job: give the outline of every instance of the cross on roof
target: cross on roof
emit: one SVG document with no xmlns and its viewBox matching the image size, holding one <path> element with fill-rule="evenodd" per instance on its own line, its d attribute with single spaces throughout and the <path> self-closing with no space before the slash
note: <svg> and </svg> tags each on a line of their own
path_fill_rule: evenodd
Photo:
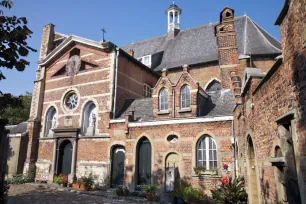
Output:
<svg viewBox="0 0 306 204">
<path fill-rule="evenodd" d="M 105 39 L 105 33 L 107 33 L 105 29 L 106 28 L 103 28 L 101 29 L 102 33 L 102 40 L 104 43 Z"/>
</svg>

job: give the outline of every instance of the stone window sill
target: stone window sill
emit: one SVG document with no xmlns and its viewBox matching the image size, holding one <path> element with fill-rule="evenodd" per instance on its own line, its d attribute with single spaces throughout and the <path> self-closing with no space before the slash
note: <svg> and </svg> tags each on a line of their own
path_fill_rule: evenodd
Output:
<svg viewBox="0 0 306 204">
<path fill-rule="evenodd" d="M 208 171 L 204 171 L 200 174 L 202 175 L 198 175 L 194 173 L 193 173 L 192 177 L 216 177 L 220 178 L 219 177 L 221 178 L 221 175 L 218 175 L 218 171 L 216 170 L 206 170 Z"/>
<path fill-rule="evenodd" d="M 169 114 L 171 112 L 168 110 L 161 110 L 163 111 L 158 111 L 158 115 L 162 115 Z"/>
<path fill-rule="evenodd" d="M 178 111 L 180 113 L 191 112 L 192 111 L 191 107 L 187 108 L 183 108 Z"/>
</svg>

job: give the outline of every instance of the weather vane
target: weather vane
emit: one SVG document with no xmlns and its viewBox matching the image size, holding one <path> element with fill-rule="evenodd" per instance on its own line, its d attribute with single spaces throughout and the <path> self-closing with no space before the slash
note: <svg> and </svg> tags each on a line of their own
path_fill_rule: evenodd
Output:
<svg viewBox="0 0 306 204">
<path fill-rule="evenodd" d="M 105 29 L 106 28 L 103 28 L 101 29 L 102 33 L 102 40 L 104 43 L 105 39 L 105 33 L 107 33 Z"/>
</svg>

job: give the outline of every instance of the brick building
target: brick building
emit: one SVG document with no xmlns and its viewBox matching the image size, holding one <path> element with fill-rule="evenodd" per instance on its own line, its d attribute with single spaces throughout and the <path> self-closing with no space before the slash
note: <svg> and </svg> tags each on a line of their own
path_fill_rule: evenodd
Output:
<svg viewBox="0 0 306 204">
<path fill-rule="evenodd" d="M 293 118 L 285 110 L 281 112 L 273 106 L 290 104 L 289 99 L 299 101 L 291 93 L 292 89 L 288 90 L 290 79 L 277 84 L 285 87 L 289 98 L 284 98 L 284 102 L 279 104 L 272 96 L 269 89 L 273 89 L 276 98 L 280 96 L 280 90 L 274 90 L 275 83 L 270 79 L 277 69 L 284 66 L 281 55 L 281 44 L 247 16 L 234 17 L 234 10 L 227 7 L 220 13 L 220 22 L 200 26 L 180 31 L 180 18 L 183 10 L 173 3 L 165 12 L 168 19 L 168 34 L 119 47 L 113 43 L 104 41 L 97 42 L 76 36 L 62 34 L 54 31 L 54 25 L 50 24 L 44 27 L 37 73 L 34 88 L 30 119 L 28 123 L 29 140 L 27 157 L 24 172 L 39 181 L 52 181 L 56 174 L 68 174 L 71 181 L 74 177 L 92 174 L 96 176 L 96 184 L 112 186 L 125 184 L 133 189 L 138 185 L 150 183 L 158 184 L 162 191 L 171 191 L 177 178 L 187 178 L 194 186 L 203 188 L 207 193 L 218 186 L 221 177 L 226 173 L 244 175 L 247 182 L 255 178 L 254 187 L 247 186 L 253 204 L 265 199 L 269 202 L 277 199 L 276 194 L 281 187 L 276 186 L 275 178 L 277 165 L 284 163 L 285 158 L 272 155 L 271 150 L 273 141 L 277 144 L 277 125 L 284 125 L 281 118 L 272 124 L 272 118 L 284 116 Z M 199 177 L 194 171 L 195 166 L 203 166 L 207 169 Z M 282 26 L 282 37 L 290 34 L 286 29 L 286 16 Z M 230 164 L 229 172 L 222 170 L 223 163 Z M 300 154 L 305 153 L 305 147 L 300 146 Z M 272 133 L 267 138 L 262 134 Z M 283 11 L 279 20 L 285 16 Z M 272 116 L 267 123 L 268 114 Z M 298 172 L 304 171 L 302 165 Z M 289 43 L 284 41 L 283 48 Z M 292 72 L 283 71 L 288 75 Z M 300 188 L 305 184 L 301 181 Z M 283 55 L 286 61 L 286 51 Z"/>
</svg>

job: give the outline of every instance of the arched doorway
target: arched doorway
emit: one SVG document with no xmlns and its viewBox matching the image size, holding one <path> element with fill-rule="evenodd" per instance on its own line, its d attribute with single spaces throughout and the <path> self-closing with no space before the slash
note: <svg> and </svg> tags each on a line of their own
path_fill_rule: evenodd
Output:
<svg viewBox="0 0 306 204">
<path fill-rule="evenodd" d="M 256 163 L 254 146 L 251 137 L 249 137 L 247 142 L 248 142 L 247 156 L 248 158 L 248 185 L 249 203 L 251 204 L 255 204 L 260 203 L 259 200 L 257 174 L 257 170 Z"/>
<path fill-rule="evenodd" d="M 111 179 L 111 186 L 112 188 L 123 185 L 124 177 L 124 165 L 125 155 L 125 151 L 124 147 L 120 146 L 116 146 L 112 148 L 112 154 Z"/>
<path fill-rule="evenodd" d="M 179 158 L 178 154 L 174 153 L 170 153 L 166 158 L 165 167 L 165 179 L 166 191 L 169 192 L 170 192 L 174 191 L 175 183 L 180 179 L 179 166 Z"/>
<path fill-rule="evenodd" d="M 150 184 L 151 182 L 151 165 L 152 157 L 151 152 L 152 150 L 150 141 L 145 137 L 139 141 L 137 151 L 137 185 L 143 185 Z"/>
<path fill-rule="evenodd" d="M 71 172 L 72 154 L 72 150 L 73 150 L 72 144 L 70 141 L 66 140 L 60 145 L 59 152 L 58 165 L 57 172 L 58 174 L 69 175 Z"/>
</svg>

